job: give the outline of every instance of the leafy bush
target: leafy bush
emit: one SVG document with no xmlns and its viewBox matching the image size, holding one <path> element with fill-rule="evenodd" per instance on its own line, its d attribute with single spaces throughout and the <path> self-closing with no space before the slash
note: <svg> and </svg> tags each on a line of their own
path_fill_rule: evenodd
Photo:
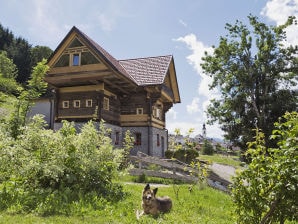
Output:
<svg viewBox="0 0 298 224">
<path fill-rule="evenodd" d="M 206 155 L 213 155 L 214 151 L 214 149 L 212 145 L 209 141 L 205 140 L 203 145 L 202 148 L 202 153 Z"/>
<path fill-rule="evenodd" d="M 278 140 L 278 148 L 267 148 L 265 145 L 264 134 L 257 130 L 255 141 L 248 144 L 248 152 L 251 158 L 251 162 L 248 167 L 235 178 L 232 190 L 232 194 L 236 207 L 236 213 L 238 216 L 238 223 L 285 223 L 286 220 L 298 221 L 298 194 L 297 190 L 298 182 L 298 165 L 297 167 L 298 155 L 297 145 L 298 139 L 298 112 L 286 113 L 280 121 L 275 123 L 275 130 L 273 130 L 271 138 Z"/>
<path fill-rule="evenodd" d="M 7 209 L 25 212 L 33 211 L 40 212 L 44 214 L 58 212 L 66 213 L 65 209 L 73 202 L 88 199 L 93 194 L 92 198 L 97 197 L 104 197 L 109 200 L 119 199 L 123 196 L 122 187 L 112 182 L 113 178 L 117 175 L 119 166 L 122 161 L 123 150 L 120 149 L 114 150 L 103 123 L 101 121 L 99 131 L 95 128 L 95 124 L 91 121 L 83 126 L 80 133 L 76 133 L 74 124 L 65 121 L 62 128 L 56 132 L 44 129 L 45 123 L 41 116 L 35 116 L 32 122 L 24 127 L 17 139 L 12 138 L 7 135 L 5 131 L 0 131 L 0 182 L 0 199 L 5 203 L 1 203 L 0 209 Z"/>
<path fill-rule="evenodd" d="M 198 151 L 194 149 L 179 149 L 175 151 L 173 151 L 167 150 L 165 153 L 165 157 L 169 159 L 174 158 L 181 161 L 189 164 L 194 161 L 196 160 L 196 159 L 199 155 Z"/>
</svg>

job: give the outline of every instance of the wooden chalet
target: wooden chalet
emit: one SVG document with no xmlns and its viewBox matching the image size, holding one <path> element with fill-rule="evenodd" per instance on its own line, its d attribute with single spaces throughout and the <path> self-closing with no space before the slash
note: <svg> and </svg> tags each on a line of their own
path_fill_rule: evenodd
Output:
<svg viewBox="0 0 298 224">
<path fill-rule="evenodd" d="M 171 55 L 123 60 L 117 60 L 99 45 L 77 28 L 73 27 L 59 45 L 48 60 L 49 70 L 44 80 L 49 84 L 53 96 L 44 102 L 40 101 L 36 106 L 35 111 L 40 111 L 46 115 L 46 119 L 50 127 L 54 129 L 60 129 L 62 120 L 74 121 L 78 126 L 92 119 L 99 121 L 103 119 L 112 131 L 111 136 L 115 145 L 121 146 L 125 131 L 129 130 L 135 136 L 135 144 L 131 154 L 135 154 L 140 151 L 149 155 L 162 157 L 167 148 L 168 136 L 165 117 L 166 112 L 176 103 L 180 103 L 180 98 L 173 57 Z"/>
</svg>

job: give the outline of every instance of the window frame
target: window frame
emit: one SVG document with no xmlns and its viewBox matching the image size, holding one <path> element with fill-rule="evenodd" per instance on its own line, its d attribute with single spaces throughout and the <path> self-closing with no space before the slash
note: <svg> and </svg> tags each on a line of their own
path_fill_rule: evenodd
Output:
<svg viewBox="0 0 298 224">
<path fill-rule="evenodd" d="M 91 99 L 86 99 L 85 104 L 85 105 L 87 108 L 91 108 L 93 105 L 93 100 Z"/>
<path fill-rule="evenodd" d="M 66 101 L 62 101 L 62 108 L 64 109 L 69 108 L 69 104 L 70 106 L 69 101 L 70 100 L 64 100 Z"/>
<path fill-rule="evenodd" d="M 72 53 L 71 56 L 71 66 L 80 66 L 81 64 L 81 53 Z M 77 64 L 73 63 L 75 62 L 74 59 L 75 61 L 75 56 L 79 56 L 78 57 L 77 61 L 78 59 Z"/>
<path fill-rule="evenodd" d="M 74 100 L 73 103 L 73 107 L 76 108 L 80 108 L 81 107 L 81 103 L 80 100 Z M 78 106 L 75 104 L 78 103 Z"/>
<path fill-rule="evenodd" d="M 160 134 L 158 134 L 156 135 L 157 139 L 157 145 L 159 148 L 160 144 Z"/>
<path fill-rule="evenodd" d="M 104 97 L 103 100 L 103 109 L 109 111 L 110 106 L 109 105 L 109 98 L 108 97 Z"/>
<path fill-rule="evenodd" d="M 143 114 L 144 110 L 143 108 L 139 107 L 137 108 L 136 109 L 136 114 L 139 115 Z"/>
</svg>

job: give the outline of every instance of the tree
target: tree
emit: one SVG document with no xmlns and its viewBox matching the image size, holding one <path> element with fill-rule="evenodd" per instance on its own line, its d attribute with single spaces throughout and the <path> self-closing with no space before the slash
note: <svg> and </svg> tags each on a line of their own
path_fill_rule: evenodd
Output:
<svg viewBox="0 0 298 224">
<path fill-rule="evenodd" d="M 17 98 L 16 102 L 14 106 L 14 110 L 11 114 L 8 122 L 9 122 L 8 128 L 9 128 L 8 132 L 10 133 L 13 138 L 17 138 L 21 134 L 23 125 L 25 127 L 26 117 L 28 112 L 33 103 L 33 101 L 42 95 L 46 91 L 47 87 L 47 83 L 43 79 L 44 75 L 45 75 L 49 68 L 46 64 L 46 59 L 38 63 L 34 68 L 29 81 L 28 82 L 26 89 L 22 89 L 19 96 Z"/>
<path fill-rule="evenodd" d="M 202 153 L 206 155 L 213 155 L 214 153 L 214 148 L 212 144 L 207 140 L 204 140 L 204 143 L 202 147 Z"/>
<path fill-rule="evenodd" d="M 226 24 L 226 28 L 229 33 L 224 37 L 220 37 L 219 46 L 214 48 L 213 55 L 206 53 L 203 59 L 202 67 L 205 73 L 210 75 L 213 79 L 210 89 L 218 88 L 220 92 L 220 98 L 212 100 L 210 105 L 207 110 L 209 121 L 211 124 L 217 121 L 225 133 L 225 138 L 244 150 L 246 142 L 253 141 L 254 132 L 251 130 L 256 128 L 261 129 L 265 135 L 265 142 L 267 146 L 274 145 L 274 141 L 269 141 L 269 137 L 272 130 L 274 122 L 287 111 L 293 111 L 297 110 L 297 92 L 289 90 L 295 83 L 295 78 L 298 72 L 297 60 L 298 46 L 285 46 L 286 36 L 285 29 L 295 23 L 295 17 L 289 17 L 285 24 L 278 26 L 269 26 L 259 21 L 257 17 L 250 15 L 248 16 L 250 27 L 246 26 L 241 21 L 236 21 L 235 25 Z"/>
<path fill-rule="evenodd" d="M 7 57 L 7 53 L 4 51 L 0 52 L 0 92 L 7 94 L 16 93 L 19 86 L 15 80 L 15 78 L 17 74 L 17 68 L 13 61 Z M 1 103 L 1 99 L 0 101 Z"/>
<path fill-rule="evenodd" d="M 298 112 L 287 113 L 276 123 L 271 137 L 277 140 L 277 148 L 266 148 L 264 140 L 264 134 L 257 129 L 255 141 L 249 143 L 247 152 L 250 156 L 252 160 L 248 167 L 234 178 L 232 189 L 232 196 L 236 206 L 236 213 L 238 217 L 238 223 L 259 223 L 263 224 L 276 222 L 283 223 L 288 220 L 298 221 L 298 168 L 297 164 L 298 158 Z"/>
<path fill-rule="evenodd" d="M 48 59 L 49 57 L 52 53 L 53 52 L 49 47 L 45 46 L 36 46 L 31 49 L 31 65 L 32 67 L 36 66 L 38 62 L 42 61 L 44 59 Z"/>
</svg>

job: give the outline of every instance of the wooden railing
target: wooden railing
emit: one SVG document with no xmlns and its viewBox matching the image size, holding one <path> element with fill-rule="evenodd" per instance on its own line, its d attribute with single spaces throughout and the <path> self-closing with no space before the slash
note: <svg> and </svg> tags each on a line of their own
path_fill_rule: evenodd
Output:
<svg viewBox="0 0 298 224">
<path fill-rule="evenodd" d="M 193 183 L 198 181 L 198 175 L 200 175 L 199 170 L 192 167 L 178 160 L 174 159 L 163 159 L 155 157 L 152 157 L 138 151 L 137 156 L 130 156 L 131 159 L 137 167 L 129 170 L 129 173 L 134 176 L 146 175 L 146 176 L 163 178 L 172 179 L 183 181 L 189 183 Z M 228 185 L 232 184 L 228 181 L 220 177 L 216 174 L 210 170 L 208 170 L 208 174 L 207 181 L 210 186 L 215 187 L 224 191 L 228 191 Z M 156 169 L 151 166 L 156 164 Z"/>
</svg>

